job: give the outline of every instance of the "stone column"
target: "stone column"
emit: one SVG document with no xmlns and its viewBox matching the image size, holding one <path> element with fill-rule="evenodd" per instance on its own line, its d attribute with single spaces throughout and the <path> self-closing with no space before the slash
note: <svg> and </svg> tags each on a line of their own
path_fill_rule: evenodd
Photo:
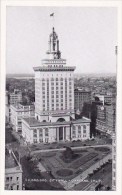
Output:
<svg viewBox="0 0 122 195">
<path fill-rule="evenodd" d="M 64 126 L 63 128 L 63 142 L 64 140 Z"/>
<path fill-rule="evenodd" d="M 57 142 L 59 142 L 59 127 L 56 128 L 57 134 Z"/>
</svg>

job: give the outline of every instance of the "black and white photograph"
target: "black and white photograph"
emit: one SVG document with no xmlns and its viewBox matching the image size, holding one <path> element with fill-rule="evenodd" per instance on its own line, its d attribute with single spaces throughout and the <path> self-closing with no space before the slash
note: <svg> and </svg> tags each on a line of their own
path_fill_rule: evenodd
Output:
<svg viewBox="0 0 122 195">
<path fill-rule="evenodd" d="M 15 190 L 24 191 L 28 190 L 39 191 L 117 191 L 117 186 L 116 166 L 117 152 L 116 143 L 117 141 L 116 136 L 118 132 L 116 120 L 118 116 L 117 107 L 118 87 L 117 83 L 118 55 L 119 51 L 118 42 L 118 8 L 113 6 L 44 6 L 6 6 L 6 30 L 5 73 L 5 111 L 4 134 L 5 140 L 4 151 L 5 155 L 4 182 L 4 191 Z"/>
</svg>

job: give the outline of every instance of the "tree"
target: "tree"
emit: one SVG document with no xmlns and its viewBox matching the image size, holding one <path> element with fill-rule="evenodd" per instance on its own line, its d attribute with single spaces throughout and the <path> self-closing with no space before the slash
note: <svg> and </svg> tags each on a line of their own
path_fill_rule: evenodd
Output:
<svg viewBox="0 0 122 195">
<path fill-rule="evenodd" d="M 66 159 L 72 159 L 73 157 L 74 152 L 72 150 L 70 147 L 66 147 L 66 149 L 63 154 L 63 155 L 65 158 Z"/>
</svg>

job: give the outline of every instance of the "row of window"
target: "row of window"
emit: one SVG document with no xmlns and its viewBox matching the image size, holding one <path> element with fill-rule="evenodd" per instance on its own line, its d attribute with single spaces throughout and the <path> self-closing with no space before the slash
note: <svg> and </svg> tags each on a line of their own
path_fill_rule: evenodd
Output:
<svg viewBox="0 0 122 195">
<path fill-rule="evenodd" d="M 43 129 L 40 129 L 39 130 L 39 137 L 43 137 Z M 46 128 L 44 129 L 45 131 L 45 136 L 49 136 L 49 132 L 48 128 Z M 36 137 L 37 137 L 37 129 L 34 129 L 33 132 L 33 136 Z"/>
<path fill-rule="evenodd" d="M 61 81 L 65 80 L 65 81 L 69 80 L 70 81 L 74 79 L 72 78 L 68 78 L 70 79 L 64 78 L 51 78 L 50 80 L 52 81 L 56 80 L 57 81 Z M 43 81 L 49 81 L 49 80 L 49 78 L 45 79 L 44 77 L 42 80 Z"/>
<path fill-rule="evenodd" d="M 64 87 L 62 86 L 59 88 L 57 85 L 56 87 L 52 86 L 51 89 L 51 93 L 54 89 L 59 90 L 57 89 L 63 90 Z M 67 87 L 69 88 L 69 92 L 71 92 L 72 86 Z M 46 88 L 44 87 L 42 87 L 42 91 L 45 91 Z M 47 93 L 49 90 L 49 85 L 47 88 Z"/>
<path fill-rule="evenodd" d="M 9 182 L 13 180 L 13 177 L 6 177 L 6 182 Z M 19 177 L 16 177 L 16 181 L 19 181 Z"/>
<path fill-rule="evenodd" d="M 59 85 L 63 86 L 63 82 L 55 82 L 57 83 L 51 82 L 51 86 L 54 86 L 55 83 L 57 87 Z M 46 84 L 46 83 L 43 82 L 42 85 L 42 89 L 44 89 Z M 71 87 L 72 83 L 73 82 L 69 82 L 69 87 Z"/>
<path fill-rule="evenodd" d="M 64 108 L 62 102 L 60 108 L 58 103 L 57 105 L 56 103 L 56 108 L 54 108 L 54 104 L 50 105 L 52 106 L 51 109 L 52 110 L 60 110 L 67 109 L 67 105 L 66 103 Z M 45 104 L 43 104 L 43 111 L 49 110 L 47 111 L 51 110 L 49 109 L 49 105 L 48 104 L 46 109 L 45 106 Z M 69 109 L 72 109 L 72 103 L 69 104 Z"/>
<path fill-rule="evenodd" d="M 75 133 L 74 135 L 73 133 L 72 138 L 77 138 Z M 87 137 L 86 136 L 86 134 L 83 134 L 83 138 Z M 78 135 L 78 138 L 81 138 L 81 135 Z"/>
<path fill-rule="evenodd" d="M 51 94 L 54 94 L 54 92 L 57 94 L 59 94 L 60 91 L 60 94 L 64 94 L 64 92 L 62 90 L 58 91 L 60 90 L 54 91 L 52 89 Z M 67 89 L 65 89 L 65 95 L 67 98 Z M 45 89 L 43 92 L 42 90 L 42 94 L 45 95 L 46 93 Z M 69 90 L 69 95 L 72 94 L 72 90 Z M 47 90 L 47 94 L 49 94 L 49 87 Z"/>
<path fill-rule="evenodd" d="M 78 130 L 82 130 L 81 129 L 82 126 L 78 125 Z M 83 131 L 84 130 L 86 130 L 86 125 L 83 125 Z M 74 126 L 73 124 L 73 130 L 77 130 L 76 129 L 77 126 Z"/>
<path fill-rule="evenodd" d="M 48 143 L 49 142 L 49 138 L 45 138 L 44 142 Z M 40 138 L 39 141 L 41 144 L 43 142 L 43 138 Z M 36 138 L 34 138 L 33 141 L 35 143 L 37 143 L 38 142 Z"/>
<path fill-rule="evenodd" d="M 74 130 L 73 129 L 72 134 L 76 135 L 76 131 Z M 78 134 L 81 134 L 81 130 L 78 130 Z M 83 134 L 86 134 L 86 130 L 83 130 Z"/>
</svg>

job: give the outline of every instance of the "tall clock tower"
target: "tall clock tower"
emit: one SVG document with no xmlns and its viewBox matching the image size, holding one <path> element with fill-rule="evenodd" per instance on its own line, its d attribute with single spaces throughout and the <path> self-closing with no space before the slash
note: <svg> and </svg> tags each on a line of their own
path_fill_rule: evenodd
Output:
<svg viewBox="0 0 122 195">
<path fill-rule="evenodd" d="M 48 47 L 48 51 L 46 52 L 47 56 L 47 58 L 42 60 L 41 66 L 35 67 L 34 66 L 35 76 L 35 117 L 40 121 L 46 121 L 55 122 L 60 118 L 64 119 L 65 121 L 69 121 L 71 116 L 73 119 L 74 117 L 74 73 L 75 67 L 69 66 L 66 65 L 66 59 L 61 58 L 61 53 L 59 49 L 59 41 L 57 33 L 56 34 L 55 30 L 53 26 L 52 31 L 52 32 L 49 36 Z"/>
</svg>

